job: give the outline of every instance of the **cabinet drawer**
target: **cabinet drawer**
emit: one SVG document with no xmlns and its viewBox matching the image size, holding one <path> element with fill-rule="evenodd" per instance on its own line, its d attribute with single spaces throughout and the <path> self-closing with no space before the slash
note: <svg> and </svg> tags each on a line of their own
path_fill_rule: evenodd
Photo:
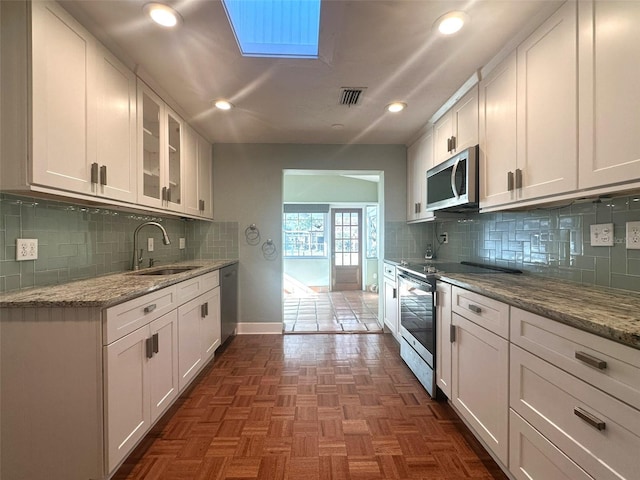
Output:
<svg viewBox="0 0 640 480">
<path fill-rule="evenodd" d="M 217 269 L 216 271 L 201 275 L 177 284 L 176 286 L 177 290 L 177 296 L 178 304 L 182 304 L 213 288 L 219 286 L 219 272 Z"/>
<path fill-rule="evenodd" d="M 103 343 L 107 345 L 158 318 L 173 309 L 177 307 L 176 291 L 175 286 L 171 286 L 115 306 L 107 309 L 103 311 Z"/>
<path fill-rule="evenodd" d="M 396 267 L 393 265 L 387 264 L 385 263 L 383 267 L 384 271 L 384 276 L 395 281 L 396 277 Z"/>
<path fill-rule="evenodd" d="M 634 349 L 523 310 L 516 308 L 511 308 L 511 341 L 526 350 L 548 361 L 554 365 L 574 375 L 609 394 L 640 410 L 640 352 Z"/>
<path fill-rule="evenodd" d="M 510 409 L 510 443 L 509 470 L 517 480 L 593 480 L 592 478 L 516 413 Z"/>
<path fill-rule="evenodd" d="M 600 480 L 611 479 L 635 479 L 640 469 L 640 412 L 514 345 L 511 348 L 510 389 L 510 403 L 512 408 L 591 476 Z"/>
<path fill-rule="evenodd" d="M 483 327 L 488 330 L 493 332 L 506 339 L 509 339 L 509 306 L 503 303 L 463 289 L 459 287 L 453 286 L 452 291 L 452 311 Z"/>
</svg>

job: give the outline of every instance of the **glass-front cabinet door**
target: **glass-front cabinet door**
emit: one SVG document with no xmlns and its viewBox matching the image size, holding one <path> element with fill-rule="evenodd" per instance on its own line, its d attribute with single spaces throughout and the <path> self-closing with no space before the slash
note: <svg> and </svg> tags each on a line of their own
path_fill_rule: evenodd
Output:
<svg viewBox="0 0 640 480">
<path fill-rule="evenodd" d="M 142 185 L 141 196 L 143 197 L 141 203 L 154 205 L 160 207 L 161 205 L 161 157 L 163 156 L 161 150 L 161 103 L 151 92 L 143 91 L 141 95 L 142 107 L 140 117 L 142 120 L 142 127 L 140 140 L 142 147 Z"/>
<path fill-rule="evenodd" d="M 182 122 L 177 115 L 172 112 L 168 112 L 167 117 L 167 134 L 168 142 L 166 151 L 168 160 L 167 165 L 166 206 L 172 210 L 183 211 L 183 204 L 181 196 L 182 188 L 182 150 L 182 135 L 183 133 Z"/>
<path fill-rule="evenodd" d="M 183 139 L 183 125 L 180 117 L 169 109 L 160 98 L 142 82 L 138 81 L 138 134 L 139 144 L 138 153 L 139 176 L 138 204 L 182 212 L 184 208 L 182 198 Z"/>
</svg>

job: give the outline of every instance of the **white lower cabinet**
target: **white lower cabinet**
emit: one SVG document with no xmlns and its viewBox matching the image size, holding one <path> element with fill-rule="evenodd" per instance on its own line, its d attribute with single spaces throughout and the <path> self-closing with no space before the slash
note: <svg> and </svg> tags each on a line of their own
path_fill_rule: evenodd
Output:
<svg viewBox="0 0 640 480">
<path fill-rule="evenodd" d="M 384 299 L 384 319 L 383 317 L 384 324 L 398 341 L 400 340 L 399 309 L 399 303 L 397 285 L 397 273 L 395 265 L 386 262 L 384 265 L 383 289 Z"/>
<path fill-rule="evenodd" d="M 451 358 L 452 352 L 451 319 L 451 296 L 452 288 L 450 284 L 444 282 L 438 281 L 436 287 L 436 384 L 447 397 L 451 399 L 451 381 L 452 371 Z"/>
<path fill-rule="evenodd" d="M 452 345 L 452 374 L 451 399 L 455 408 L 474 430 L 475 432 L 504 464 L 508 464 L 508 391 L 509 345 L 508 341 L 453 312 L 452 324 L 455 328 L 455 339 Z"/>
<path fill-rule="evenodd" d="M 178 307 L 179 366 L 179 387 L 181 392 L 197 374 L 203 365 L 220 343 L 221 334 L 220 329 L 220 288 L 217 287 Z"/>
<path fill-rule="evenodd" d="M 592 477 L 587 474 L 561 451 L 512 410 L 510 410 L 510 419 L 509 470 L 517 480 L 592 480 Z"/>
<path fill-rule="evenodd" d="M 108 471 L 113 470 L 146 433 L 152 424 L 168 406 L 177 395 L 177 313 L 175 310 L 104 347 L 105 383 L 105 427 Z"/>
</svg>

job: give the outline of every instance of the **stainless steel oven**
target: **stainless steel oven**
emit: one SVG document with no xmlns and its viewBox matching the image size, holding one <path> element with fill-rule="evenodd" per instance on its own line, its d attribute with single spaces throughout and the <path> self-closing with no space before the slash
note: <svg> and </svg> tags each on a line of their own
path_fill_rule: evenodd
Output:
<svg viewBox="0 0 640 480">
<path fill-rule="evenodd" d="M 400 306 L 401 356 L 431 396 L 435 397 L 435 348 L 436 344 L 435 327 L 435 310 L 434 305 L 435 277 L 420 278 L 403 269 L 398 275 L 398 285 Z"/>
</svg>

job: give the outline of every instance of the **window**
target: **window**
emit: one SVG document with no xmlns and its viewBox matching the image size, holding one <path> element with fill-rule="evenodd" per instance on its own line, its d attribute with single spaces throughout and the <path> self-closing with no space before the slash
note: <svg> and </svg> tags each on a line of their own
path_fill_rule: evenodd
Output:
<svg viewBox="0 0 640 480">
<path fill-rule="evenodd" d="M 378 206 L 366 206 L 366 257 L 369 259 L 373 259 L 378 258 Z"/>
<path fill-rule="evenodd" d="M 284 257 L 316 257 L 327 258 L 327 253 L 325 235 L 326 213 L 321 213 L 285 212 L 283 221 Z"/>
<path fill-rule="evenodd" d="M 243 56 L 299 58 L 318 58 L 321 0 L 223 0 L 223 4 Z"/>
</svg>

